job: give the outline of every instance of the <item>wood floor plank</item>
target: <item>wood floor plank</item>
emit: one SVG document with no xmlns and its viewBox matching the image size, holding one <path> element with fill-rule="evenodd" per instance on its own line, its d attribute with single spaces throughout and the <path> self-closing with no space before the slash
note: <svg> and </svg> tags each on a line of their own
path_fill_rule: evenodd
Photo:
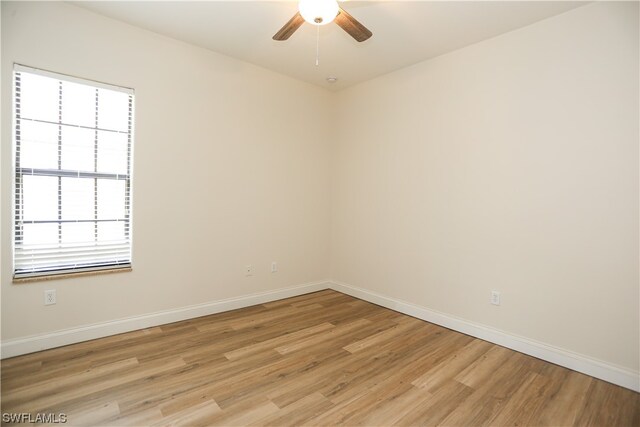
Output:
<svg viewBox="0 0 640 427">
<path fill-rule="evenodd" d="M 638 393 L 630 394 L 625 390 L 618 387 L 612 387 L 608 384 L 601 381 L 594 380 L 591 383 L 584 401 L 584 405 L 574 424 L 575 426 L 588 425 L 605 425 L 628 426 L 636 426 L 640 425 L 640 397 Z"/>
<path fill-rule="evenodd" d="M 568 426 L 573 426 L 579 416 L 592 380 L 589 376 L 573 371 L 567 371 L 563 377 L 558 391 L 550 396 L 540 415 L 535 423 L 541 426 L 547 426 L 551 427 L 555 425 Z M 559 371 L 563 369 L 558 367 Z"/>
<path fill-rule="evenodd" d="M 94 424 L 94 426 L 125 427 L 135 427 L 156 425 L 162 421 L 164 417 L 158 407 L 150 408 L 130 414 L 114 416 Z M 73 416 L 70 416 L 71 423 L 75 423 Z"/>
<path fill-rule="evenodd" d="M 281 410 L 258 419 L 247 425 L 256 426 L 298 426 L 308 424 L 308 420 L 322 413 L 325 413 L 335 405 L 319 392 L 315 392 L 309 394 L 294 402 L 288 405 L 284 406 Z"/>
<path fill-rule="evenodd" d="M 196 405 L 188 407 L 181 411 L 176 412 L 157 421 L 154 425 L 161 426 L 185 426 L 206 425 L 204 419 L 212 415 L 219 414 L 221 410 L 214 400 L 207 400 Z"/>
<path fill-rule="evenodd" d="M 640 394 L 633 392 L 508 349 L 329 290 L 291 298 L 21 356 L 0 361 L 1 394 L 0 405 L 3 413 L 66 413 L 69 425 L 106 426 L 190 425 L 317 426 L 351 425 L 374 426 L 399 425 L 481 426 L 490 425 L 549 426 L 640 426 Z"/>
<path fill-rule="evenodd" d="M 73 421 L 74 425 L 79 426 L 85 426 L 98 425 L 108 418 L 117 418 L 120 414 L 118 403 L 114 401 L 107 403 L 89 407 L 82 411 L 73 412 L 67 414 Z"/>
<path fill-rule="evenodd" d="M 468 396 L 474 391 L 471 388 L 454 380 L 451 380 L 444 384 L 433 394 L 432 398 L 424 401 L 420 405 L 410 408 L 403 417 L 398 420 L 397 425 L 403 426 L 426 425 L 437 425 L 449 415 Z"/>
<path fill-rule="evenodd" d="M 411 384 L 429 390 L 433 390 L 444 383 L 449 381 L 454 376 L 466 369 L 472 363 L 492 348 L 490 343 L 477 339 L 472 341 L 463 347 L 417 378 Z"/>
<path fill-rule="evenodd" d="M 522 354 L 514 352 L 505 360 L 503 364 L 475 389 L 473 393 L 462 402 L 441 422 L 441 426 L 482 426 L 487 425 L 502 408 L 507 400 L 525 381 L 527 374 L 533 372 L 533 359 Z"/>
<path fill-rule="evenodd" d="M 425 407 L 428 401 L 433 400 L 433 395 L 425 389 L 410 386 L 406 392 L 392 398 L 385 399 L 367 413 L 361 415 L 361 418 L 357 424 L 363 426 L 371 426 L 375 425 L 384 426 L 390 426 L 397 425 L 403 417 L 415 408 Z"/>
<path fill-rule="evenodd" d="M 47 396 L 61 389 L 76 387 L 95 380 L 101 376 L 106 376 L 116 374 L 139 364 L 137 358 L 129 358 L 86 370 L 71 375 L 44 380 L 37 383 L 17 388 L 7 398 L 6 403 L 10 404 L 21 401 L 31 401 L 42 396 Z"/>
<path fill-rule="evenodd" d="M 227 415 L 215 421 L 213 425 L 228 426 L 246 426 L 260 419 L 276 413 L 278 412 L 280 408 L 270 401 L 264 401 L 266 402 L 247 408 L 245 408 L 241 411 L 230 411 L 224 415 Z"/>
<path fill-rule="evenodd" d="M 325 308 L 320 304 L 314 304 L 306 305 L 298 307 L 292 307 L 287 310 L 282 310 L 279 312 L 268 312 L 263 314 L 252 316 L 248 318 L 236 321 L 230 321 L 230 326 L 235 330 L 254 327 L 258 325 L 273 321 L 282 318 L 291 318 L 309 311 L 314 311 Z"/>
<path fill-rule="evenodd" d="M 260 419 L 268 416 L 278 411 L 279 407 L 272 402 L 261 396 L 259 396 L 241 401 L 230 407 L 222 410 L 201 420 L 197 425 L 216 426 L 243 426 L 248 425 Z"/>
<path fill-rule="evenodd" d="M 319 418 L 323 424 L 340 425 L 359 425 L 369 413 L 387 401 L 394 401 L 415 387 L 405 382 L 393 380 L 386 381 L 368 389 L 361 388 L 357 394 L 343 396 L 343 402 L 336 405 L 337 411 L 329 418 L 325 417 Z M 331 412 L 327 411 L 327 414 Z"/>
<path fill-rule="evenodd" d="M 408 330 L 415 327 L 415 324 L 408 322 L 403 322 L 394 325 L 389 328 L 363 339 L 352 343 L 344 347 L 343 348 L 351 353 L 357 352 L 372 346 L 379 345 L 382 343 L 390 341 L 404 333 Z"/>
<path fill-rule="evenodd" d="M 508 357 L 512 354 L 511 351 L 503 347 L 493 346 L 492 348 L 454 377 L 457 381 L 472 388 L 476 388 L 504 363 Z"/>
<path fill-rule="evenodd" d="M 507 401 L 501 411 L 489 422 L 489 426 L 521 425 L 531 425 L 531 421 L 535 416 L 538 410 L 544 403 L 547 397 L 545 390 L 548 386 L 551 380 L 531 371 L 523 384 Z"/>
<path fill-rule="evenodd" d="M 277 362 L 250 370 L 243 374 L 231 378 L 227 381 L 223 381 L 219 382 L 215 393 L 216 399 L 224 408 L 237 402 L 238 397 L 254 396 L 256 389 L 265 394 L 277 382 L 281 382 L 294 375 L 299 371 L 303 371 L 314 365 L 314 360 L 313 356 L 303 354 L 292 358 L 282 359 Z M 252 387 L 247 389 L 245 381 L 251 381 Z"/>
<path fill-rule="evenodd" d="M 420 373 L 431 368 L 436 361 L 444 357 L 454 350 L 458 342 L 468 342 L 471 338 L 460 334 L 451 340 L 445 335 L 441 335 L 438 328 L 423 328 L 422 334 L 415 332 L 404 338 L 405 342 L 393 342 L 377 350 L 371 349 L 370 352 L 357 353 L 353 356 L 360 356 L 360 360 L 352 356 L 352 362 L 344 372 L 339 381 L 321 389 L 324 395 L 337 403 L 348 399 L 361 393 L 361 391 L 397 382 L 404 382 L 409 383 Z M 412 349 L 405 352 L 397 352 L 396 344 Z"/>
<path fill-rule="evenodd" d="M 318 325 L 303 329 L 298 331 L 283 335 L 240 348 L 224 353 L 225 357 L 232 360 L 251 354 L 270 349 L 274 349 L 278 346 L 305 338 L 335 327 L 332 323 L 325 322 Z"/>
<path fill-rule="evenodd" d="M 371 322 L 365 319 L 360 319 L 350 323 L 336 327 L 319 334 L 301 339 L 294 343 L 291 343 L 276 347 L 275 350 L 280 354 L 285 355 L 316 344 L 334 340 L 342 334 L 346 334 L 361 327 L 372 324 Z"/>
<path fill-rule="evenodd" d="M 136 369 L 124 369 L 120 372 L 113 372 L 108 375 L 101 381 L 92 380 L 79 385 L 58 390 L 54 393 L 41 393 L 35 398 L 29 398 L 24 400 L 16 399 L 15 404 L 12 399 L 12 395 L 7 396 L 9 401 L 8 405 L 15 408 L 18 411 L 36 411 L 50 407 L 53 405 L 60 404 L 64 401 L 87 395 L 100 390 L 108 389 L 113 386 L 120 384 L 129 382 L 138 378 L 144 378 L 156 374 L 165 370 L 170 370 L 185 366 L 185 362 L 180 357 L 155 363 L 151 363 L 140 366 Z"/>
<path fill-rule="evenodd" d="M 187 364 L 183 367 L 158 373 L 150 377 L 139 378 L 134 381 L 118 385 L 102 392 L 92 394 L 97 399 L 105 399 L 114 396 L 118 396 L 118 401 L 122 412 L 126 414 L 142 410 L 152 406 L 158 406 L 162 411 L 166 403 L 180 400 L 185 401 L 185 407 L 191 404 L 198 403 L 213 397 L 208 395 L 206 399 L 197 399 L 194 393 L 201 392 L 207 394 L 213 378 L 221 372 L 222 368 L 218 360 L 208 362 L 197 365 Z M 185 399 L 186 394 L 190 395 L 193 399 Z M 144 400 L 140 399 L 141 395 L 147 396 Z"/>
</svg>

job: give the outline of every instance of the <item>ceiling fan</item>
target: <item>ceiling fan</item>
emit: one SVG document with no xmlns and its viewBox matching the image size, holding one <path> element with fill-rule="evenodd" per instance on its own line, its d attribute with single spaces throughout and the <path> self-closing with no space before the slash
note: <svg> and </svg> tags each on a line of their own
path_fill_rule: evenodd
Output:
<svg viewBox="0 0 640 427">
<path fill-rule="evenodd" d="M 288 39 L 305 21 L 317 26 L 328 24 L 333 21 L 357 41 L 362 42 L 369 39 L 373 33 L 338 5 L 337 0 L 299 0 L 299 10 L 272 38 L 277 41 L 283 41 Z"/>
</svg>

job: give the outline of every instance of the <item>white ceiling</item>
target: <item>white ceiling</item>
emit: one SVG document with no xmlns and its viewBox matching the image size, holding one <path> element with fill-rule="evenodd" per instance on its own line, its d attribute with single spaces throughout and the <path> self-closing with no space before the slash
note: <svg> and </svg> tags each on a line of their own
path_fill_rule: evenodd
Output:
<svg viewBox="0 0 640 427">
<path fill-rule="evenodd" d="M 297 1 L 82 1 L 73 3 L 112 18 L 217 52 L 332 90 L 337 90 L 512 30 L 583 5 L 586 2 L 566 1 L 477 1 L 343 1 L 341 6 L 373 32 L 373 37 L 359 44 L 334 23 L 320 27 L 319 66 L 315 66 L 316 48 L 316 27 L 306 23 L 287 41 L 277 42 L 270 37 L 297 12 Z M 331 84 L 324 79 L 329 76 L 337 76 L 338 82 Z"/>
</svg>

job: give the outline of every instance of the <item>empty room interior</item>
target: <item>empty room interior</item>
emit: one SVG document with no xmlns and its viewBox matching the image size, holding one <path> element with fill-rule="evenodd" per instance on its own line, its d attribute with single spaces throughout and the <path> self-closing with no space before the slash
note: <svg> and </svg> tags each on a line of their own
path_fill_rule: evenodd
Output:
<svg viewBox="0 0 640 427">
<path fill-rule="evenodd" d="M 640 52 L 639 1 L 117 1 L 1 1 L 1 141 L 0 154 L 1 403 L 2 425 L 139 426 L 351 426 L 640 426 Z"/>
</svg>

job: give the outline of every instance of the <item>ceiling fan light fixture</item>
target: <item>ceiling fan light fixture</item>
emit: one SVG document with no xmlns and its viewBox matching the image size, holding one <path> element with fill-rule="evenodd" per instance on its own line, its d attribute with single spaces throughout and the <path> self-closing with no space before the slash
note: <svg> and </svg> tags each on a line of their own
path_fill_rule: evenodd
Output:
<svg viewBox="0 0 640 427">
<path fill-rule="evenodd" d="M 300 0 L 298 5 L 300 14 L 304 19 L 307 22 L 314 25 L 326 25 L 333 21 L 338 14 L 339 10 L 338 4 L 336 0 Z"/>
</svg>

